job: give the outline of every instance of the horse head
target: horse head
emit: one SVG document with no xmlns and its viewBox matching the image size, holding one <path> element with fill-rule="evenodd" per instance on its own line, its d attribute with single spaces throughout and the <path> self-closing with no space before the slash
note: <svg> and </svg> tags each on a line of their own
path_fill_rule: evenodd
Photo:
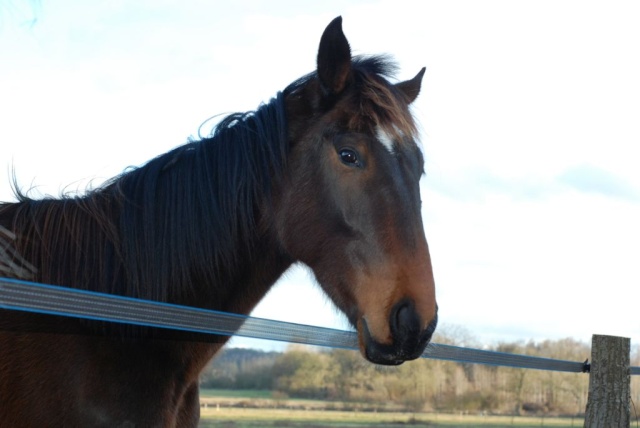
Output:
<svg viewBox="0 0 640 428">
<path fill-rule="evenodd" d="M 287 116 L 290 153 L 275 204 L 275 222 L 280 245 L 292 258 L 310 266 L 321 287 L 357 330 L 361 352 L 370 362 L 393 365 L 419 357 L 433 334 L 437 321 L 435 287 L 429 251 L 422 224 L 419 181 L 424 172 L 422 153 L 416 142 L 417 129 L 408 107 L 419 95 L 424 69 L 407 82 L 391 83 L 389 79 L 394 67 L 386 57 L 353 57 L 339 17 L 332 21 L 322 35 L 317 57 L 317 70 L 289 86 L 284 92 Z"/>
</svg>

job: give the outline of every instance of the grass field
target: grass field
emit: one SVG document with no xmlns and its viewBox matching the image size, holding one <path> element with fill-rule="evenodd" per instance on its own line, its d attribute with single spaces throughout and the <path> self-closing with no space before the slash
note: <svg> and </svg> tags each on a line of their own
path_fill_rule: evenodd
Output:
<svg viewBox="0 0 640 428">
<path fill-rule="evenodd" d="M 201 389 L 200 394 L 201 398 L 207 399 L 208 398 L 234 398 L 257 399 L 272 399 L 272 391 L 266 390 L 245 390 L 213 389 Z"/>
<path fill-rule="evenodd" d="M 505 416 L 483 416 L 428 414 L 413 415 L 405 413 L 371 413 L 334 411 L 270 409 L 228 409 L 203 409 L 200 427 L 250 428 L 269 427 L 342 428 L 368 427 L 391 428 L 424 427 L 481 427 L 488 428 L 517 427 L 522 428 L 545 427 L 583 427 L 583 421 L 578 419 L 554 418 L 515 417 Z"/>
<path fill-rule="evenodd" d="M 326 428 L 357 428 L 362 427 L 385 428 L 432 427 L 466 427 L 498 428 L 509 427 L 530 428 L 537 427 L 583 427 L 583 419 L 576 418 L 527 417 L 437 414 L 433 413 L 411 413 L 396 411 L 379 412 L 351 410 L 339 410 L 341 403 L 334 403 L 315 400 L 272 399 L 270 391 L 226 391 L 204 390 L 202 400 L 207 405 L 201 409 L 201 417 L 200 428 L 254 428 L 285 427 Z M 323 410 L 328 406 L 336 410 Z M 273 408 L 277 406 L 290 408 Z"/>
</svg>

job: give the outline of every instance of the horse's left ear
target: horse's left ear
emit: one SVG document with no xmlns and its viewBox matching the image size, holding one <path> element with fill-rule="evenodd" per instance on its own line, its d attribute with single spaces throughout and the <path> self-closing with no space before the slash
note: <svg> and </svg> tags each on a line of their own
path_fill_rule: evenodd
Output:
<svg viewBox="0 0 640 428">
<path fill-rule="evenodd" d="M 349 44 L 342 30 L 342 18 L 339 16 L 332 21 L 326 28 L 321 38 L 317 58 L 317 71 L 319 79 L 325 91 L 330 95 L 336 95 L 343 91 L 346 85 L 351 72 L 351 52 Z"/>
<path fill-rule="evenodd" d="M 422 79 L 425 73 L 426 69 L 424 66 L 417 75 L 413 78 L 409 80 L 402 82 L 396 84 L 395 86 L 400 92 L 404 94 L 409 104 L 413 102 L 417 97 L 420 91 Z"/>
</svg>

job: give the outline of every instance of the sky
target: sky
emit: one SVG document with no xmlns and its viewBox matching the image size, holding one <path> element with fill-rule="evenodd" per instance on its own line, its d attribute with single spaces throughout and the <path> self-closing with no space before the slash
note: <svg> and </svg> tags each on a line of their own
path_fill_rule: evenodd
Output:
<svg viewBox="0 0 640 428">
<path fill-rule="evenodd" d="M 640 3 L 629 1 L 335 1 L 309 2 L 287 1 L 112 1 L 108 2 L 0 0 L 0 200 L 14 201 L 8 180 L 13 170 L 21 186 L 38 195 L 82 191 L 185 142 L 211 116 L 254 109 L 295 79 L 314 69 L 318 43 L 325 26 L 339 14 L 354 54 L 390 53 L 400 65 L 399 80 L 411 78 L 424 66 L 428 68 L 413 112 L 420 126 L 427 174 L 421 182 L 424 224 L 434 268 L 441 325 L 466 330 L 479 344 L 567 338 L 590 342 L 592 333 L 630 337 L 634 345 L 640 341 L 640 23 Z M 299 266 L 287 272 L 255 310 L 253 316 L 328 327 L 349 328 L 345 320 L 321 292 L 307 269 Z M 283 344 L 234 339 L 233 345 L 277 348 Z"/>
</svg>

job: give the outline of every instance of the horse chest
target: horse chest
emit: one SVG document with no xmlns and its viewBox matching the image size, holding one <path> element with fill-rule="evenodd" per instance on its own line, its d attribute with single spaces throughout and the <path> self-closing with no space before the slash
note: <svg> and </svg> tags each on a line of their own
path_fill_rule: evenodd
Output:
<svg viewBox="0 0 640 428">
<path fill-rule="evenodd" d="M 82 427 L 182 427 L 197 426 L 199 414 L 198 374 L 220 345 L 162 341 L 147 343 L 125 342 L 99 337 L 41 333 L 1 332 L 1 342 L 12 344 L 11 352 L 0 350 L 0 358 L 10 362 L 15 371 L 3 371 L 0 383 L 0 420 L 14 427 L 49 426 Z M 30 372 L 29 379 L 21 378 L 20 372 Z M 35 358 L 31 355 L 49 356 L 47 358 Z M 12 411 L 4 415 L 3 408 Z M 48 392 L 42 395 L 43 387 Z"/>
</svg>

